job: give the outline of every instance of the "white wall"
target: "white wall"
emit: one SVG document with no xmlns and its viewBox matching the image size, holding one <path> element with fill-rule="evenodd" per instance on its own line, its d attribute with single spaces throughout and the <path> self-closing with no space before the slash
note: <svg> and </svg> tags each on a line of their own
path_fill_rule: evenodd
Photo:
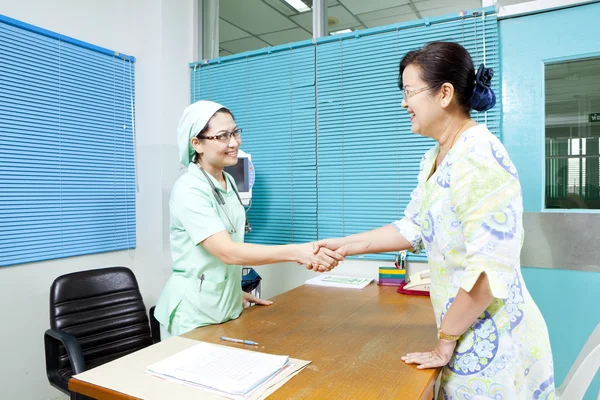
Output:
<svg viewBox="0 0 600 400">
<path fill-rule="evenodd" d="M 0 397 L 4 399 L 42 400 L 59 397 L 61 393 L 50 386 L 46 378 L 43 344 L 43 333 L 49 326 L 48 296 L 51 283 L 57 276 L 74 271 L 118 265 L 128 266 L 135 271 L 147 307 L 155 304 L 163 285 L 170 273 L 170 256 L 164 227 L 168 224 L 166 199 L 179 170 L 176 148 L 176 126 L 182 110 L 189 102 L 189 78 L 188 63 L 194 61 L 194 0 L 52 0 L 0 0 L 0 13 L 37 26 L 136 57 L 136 115 L 139 191 L 137 199 L 137 248 L 135 252 L 117 252 L 24 265 L 0 268 L 0 306 L 2 310 L 2 322 L 0 346 L 3 367 L 0 373 Z"/>
</svg>

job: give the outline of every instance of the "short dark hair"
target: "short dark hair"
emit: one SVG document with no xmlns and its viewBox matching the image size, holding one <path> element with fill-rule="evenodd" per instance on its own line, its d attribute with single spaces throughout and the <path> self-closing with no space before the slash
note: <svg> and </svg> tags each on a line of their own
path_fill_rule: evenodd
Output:
<svg viewBox="0 0 600 400">
<path fill-rule="evenodd" d="M 454 92 L 459 105 L 468 113 L 471 109 L 470 100 L 475 84 L 475 73 L 473 61 L 467 50 L 460 44 L 452 42 L 431 42 L 421 49 L 408 52 L 400 62 L 399 71 L 399 89 L 403 89 L 402 75 L 405 69 L 410 65 L 418 66 L 420 71 L 421 79 L 433 90 L 437 90 L 445 83 L 451 83 L 454 88 Z"/>
</svg>

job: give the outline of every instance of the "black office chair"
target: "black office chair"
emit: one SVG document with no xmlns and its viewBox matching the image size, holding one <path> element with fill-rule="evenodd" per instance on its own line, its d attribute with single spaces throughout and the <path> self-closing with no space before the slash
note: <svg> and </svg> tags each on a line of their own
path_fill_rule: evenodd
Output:
<svg viewBox="0 0 600 400">
<path fill-rule="evenodd" d="M 146 347 L 160 340 L 158 328 L 150 330 L 149 321 L 136 279 L 132 271 L 125 267 L 112 267 L 78 272 L 59 276 L 53 283 L 50 290 L 50 329 L 45 332 L 44 338 L 47 376 L 51 385 L 64 392 L 71 395 L 71 399 L 87 399 L 87 397 L 72 393 L 68 389 L 68 382 L 71 376 L 82 372 Z"/>
<path fill-rule="evenodd" d="M 160 342 L 160 325 L 159 321 L 155 318 L 154 314 L 155 310 L 155 306 L 154 306 L 149 309 L 150 320 L 150 324 L 153 344 Z"/>
</svg>

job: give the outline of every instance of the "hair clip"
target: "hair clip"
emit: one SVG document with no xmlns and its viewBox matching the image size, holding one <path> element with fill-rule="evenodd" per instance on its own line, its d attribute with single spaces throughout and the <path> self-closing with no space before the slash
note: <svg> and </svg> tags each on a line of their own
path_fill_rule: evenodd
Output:
<svg viewBox="0 0 600 400">
<path fill-rule="evenodd" d="M 472 108 L 477 111 L 486 111 L 492 108 L 496 103 L 496 97 L 490 86 L 493 75 L 493 69 L 484 67 L 484 64 L 481 64 L 478 69 L 475 79 L 473 91 L 468 102 Z"/>
<path fill-rule="evenodd" d="M 477 72 L 476 75 L 475 81 L 488 87 L 491 85 L 491 81 L 493 77 L 494 73 L 492 68 L 486 68 L 482 62 L 479 67 Z"/>
</svg>

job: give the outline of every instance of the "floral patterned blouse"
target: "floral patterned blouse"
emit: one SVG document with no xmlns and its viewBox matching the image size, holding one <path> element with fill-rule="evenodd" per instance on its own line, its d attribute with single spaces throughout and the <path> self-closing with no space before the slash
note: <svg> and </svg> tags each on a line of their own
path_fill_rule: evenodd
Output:
<svg viewBox="0 0 600 400">
<path fill-rule="evenodd" d="M 546 324 L 524 283 L 520 268 L 520 253 L 523 240 L 522 211 L 522 194 L 517 172 L 501 142 L 482 124 L 466 130 L 445 157 L 437 170 L 430 176 L 439 148 L 438 144 L 423 156 L 417 186 L 405 211 L 405 218 L 392 223 L 412 245 L 415 254 L 425 248 L 431 272 L 431 298 L 438 326 L 461 288 L 469 292 L 482 272 L 487 274 L 495 300 L 460 339 L 452 359 L 442 371 L 442 382 L 438 399 L 554 399 L 554 384 L 552 354 Z"/>
</svg>

